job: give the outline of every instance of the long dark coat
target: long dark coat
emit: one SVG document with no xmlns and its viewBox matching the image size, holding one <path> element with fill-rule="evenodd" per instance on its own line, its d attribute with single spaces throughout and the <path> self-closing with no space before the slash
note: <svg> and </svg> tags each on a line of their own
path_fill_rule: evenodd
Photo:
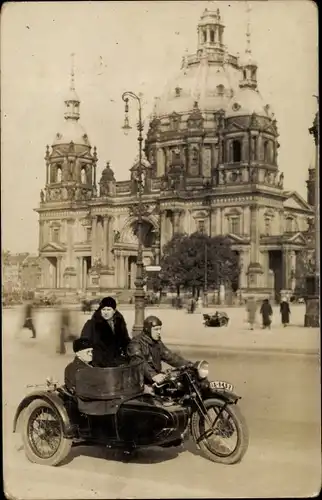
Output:
<svg viewBox="0 0 322 500">
<path fill-rule="evenodd" d="M 271 322 L 271 317 L 273 313 L 272 307 L 268 301 L 264 301 L 261 307 L 260 312 L 262 316 L 263 326 L 270 326 Z"/>
<path fill-rule="evenodd" d="M 290 320 L 290 308 L 288 302 L 284 301 L 280 304 L 280 309 L 282 324 L 288 324 Z"/>
<path fill-rule="evenodd" d="M 100 310 L 97 310 L 93 315 L 91 319 L 86 322 L 81 333 L 81 337 L 85 337 L 89 339 L 93 347 L 93 356 L 92 365 L 98 367 L 107 367 L 119 365 L 127 354 L 127 347 L 131 339 L 130 338 L 127 329 L 126 323 L 122 314 L 116 311 L 113 317 L 114 329 L 114 333 L 107 321 L 102 318 Z"/>
<path fill-rule="evenodd" d="M 75 390 L 76 382 L 76 372 L 80 370 L 85 369 L 88 365 L 76 356 L 73 361 L 66 366 L 64 374 L 65 383 L 66 387 L 70 390 Z"/>
</svg>

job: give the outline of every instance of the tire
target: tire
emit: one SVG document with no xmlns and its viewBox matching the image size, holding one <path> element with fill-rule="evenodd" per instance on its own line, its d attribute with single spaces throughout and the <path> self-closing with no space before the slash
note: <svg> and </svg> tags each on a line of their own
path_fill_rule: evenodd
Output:
<svg viewBox="0 0 322 500">
<path fill-rule="evenodd" d="M 62 422 L 61 418 L 53 406 L 46 401 L 41 399 L 36 399 L 31 402 L 24 411 L 23 420 L 21 426 L 22 437 L 25 453 L 29 461 L 42 465 L 55 466 L 61 463 L 68 455 L 72 446 L 72 440 L 64 437 L 63 432 Z M 32 443 L 29 429 L 33 418 L 41 409 L 49 411 L 55 419 L 56 424 L 59 428 L 60 435 L 58 444 L 51 455 L 47 457 L 42 455 L 36 450 Z"/>
<path fill-rule="evenodd" d="M 199 438 L 204 431 L 202 429 L 204 419 L 200 416 L 199 412 L 194 412 L 191 418 L 191 424 L 190 422 L 192 436 L 195 442 L 199 448 L 202 455 L 209 460 L 217 463 L 221 463 L 227 465 L 231 465 L 240 462 L 248 449 L 249 441 L 249 435 L 246 421 L 239 408 L 235 405 L 228 404 L 225 409 L 225 412 L 228 413 L 234 422 L 237 432 L 237 443 L 235 449 L 227 456 L 222 456 L 213 451 L 207 446 L 208 442 L 204 439 L 197 444 Z M 207 410 L 214 407 L 221 408 L 226 404 L 222 400 L 213 398 L 204 401 L 204 404 Z"/>
</svg>

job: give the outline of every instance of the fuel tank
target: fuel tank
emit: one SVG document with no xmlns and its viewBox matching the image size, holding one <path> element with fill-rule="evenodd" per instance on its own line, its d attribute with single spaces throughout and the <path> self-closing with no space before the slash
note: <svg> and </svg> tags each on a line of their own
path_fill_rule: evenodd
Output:
<svg viewBox="0 0 322 500">
<path fill-rule="evenodd" d="M 130 442 L 134 443 L 138 446 L 151 445 L 159 445 L 179 439 L 186 429 L 189 421 L 189 409 L 177 404 L 167 404 L 167 407 L 158 397 L 144 394 L 140 396 L 123 403 L 120 407 L 116 415 L 117 428 L 120 439 L 125 442 Z"/>
</svg>

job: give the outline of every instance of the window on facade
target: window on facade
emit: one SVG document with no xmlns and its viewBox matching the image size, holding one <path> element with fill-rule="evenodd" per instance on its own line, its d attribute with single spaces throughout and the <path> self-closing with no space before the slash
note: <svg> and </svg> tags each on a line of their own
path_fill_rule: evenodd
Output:
<svg viewBox="0 0 322 500">
<path fill-rule="evenodd" d="M 61 182 L 62 180 L 62 171 L 61 167 L 58 167 L 57 169 L 57 173 L 56 180 L 57 182 Z"/>
<path fill-rule="evenodd" d="M 203 41 L 206 42 L 207 40 L 207 33 L 205 29 L 203 32 Z"/>
<path fill-rule="evenodd" d="M 245 68 L 243 71 L 243 77 L 245 81 L 247 78 L 247 74 Z"/>
<path fill-rule="evenodd" d="M 214 42 L 215 37 L 215 33 L 214 30 L 211 30 L 210 33 L 210 41 L 213 42 Z"/>
<path fill-rule="evenodd" d="M 292 232 L 293 230 L 293 219 L 290 217 L 289 216 L 286 220 L 286 226 L 285 228 L 286 232 Z"/>
<path fill-rule="evenodd" d="M 218 85 L 217 88 L 218 95 L 223 95 L 224 93 L 225 87 L 222 85 Z"/>
<path fill-rule="evenodd" d="M 267 141 L 264 142 L 264 161 L 267 163 L 272 163 L 273 158 L 273 154 L 272 141 L 267 140 Z"/>
<path fill-rule="evenodd" d="M 229 232 L 232 234 L 239 235 L 240 233 L 240 217 L 238 216 L 234 217 L 231 217 L 229 221 Z"/>
<path fill-rule="evenodd" d="M 205 233 L 205 221 L 203 220 L 199 220 L 197 225 L 198 229 L 198 232 Z"/>
<path fill-rule="evenodd" d="M 86 229 L 86 241 L 89 241 L 87 242 L 91 241 L 91 229 L 92 228 L 88 227 Z"/>
<path fill-rule="evenodd" d="M 256 78 L 256 69 L 252 69 L 251 74 L 252 79 L 255 80 Z"/>
<path fill-rule="evenodd" d="M 59 228 L 53 228 L 52 231 L 52 241 L 56 243 L 60 242 L 59 241 Z"/>
<path fill-rule="evenodd" d="M 241 144 L 239 140 L 233 140 L 232 145 L 232 161 L 235 162 L 240 162 L 241 160 Z"/>
</svg>

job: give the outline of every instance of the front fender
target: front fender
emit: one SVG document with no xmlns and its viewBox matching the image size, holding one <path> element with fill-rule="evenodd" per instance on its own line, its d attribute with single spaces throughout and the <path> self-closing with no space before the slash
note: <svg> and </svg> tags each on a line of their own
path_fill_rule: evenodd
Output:
<svg viewBox="0 0 322 500">
<path fill-rule="evenodd" d="M 212 390 L 209 389 L 203 392 L 203 399 L 213 398 L 216 397 L 229 404 L 236 404 L 241 397 L 234 393 L 230 391 L 228 391 L 224 389 L 220 389 Z"/>
<path fill-rule="evenodd" d="M 74 427 L 71 422 L 69 416 L 62 400 L 56 392 L 42 391 L 34 391 L 25 397 L 20 403 L 16 411 L 14 419 L 13 428 L 13 432 L 16 433 L 17 424 L 19 417 L 21 413 L 33 400 L 37 399 L 41 399 L 45 401 L 51 405 L 58 413 L 62 420 L 64 436 L 67 438 L 70 438 L 74 436 Z"/>
</svg>

